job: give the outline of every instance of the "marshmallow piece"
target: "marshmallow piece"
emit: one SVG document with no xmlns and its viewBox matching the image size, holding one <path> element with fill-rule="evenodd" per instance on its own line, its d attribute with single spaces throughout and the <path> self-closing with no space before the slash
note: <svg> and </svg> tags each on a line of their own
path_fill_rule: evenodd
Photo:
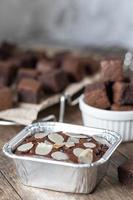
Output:
<svg viewBox="0 0 133 200">
<path fill-rule="evenodd" d="M 46 155 L 50 153 L 53 147 L 53 145 L 51 145 L 41 142 L 40 144 L 39 142 L 35 150 L 35 153 L 39 155 Z"/>
<path fill-rule="evenodd" d="M 18 151 L 25 152 L 29 151 L 33 146 L 33 143 L 32 142 L 28 142 L 30 143 L 26 143 L 21 145 L 17 148 Z"/>
<path fill-rule="evenodd" d="M 91 164 L 93 160 L 93 150 L 91 149 L 86 149 L 84 150 L 79 154 L 78 159 L 79 163 L 82 163 Z"/>
</svg>

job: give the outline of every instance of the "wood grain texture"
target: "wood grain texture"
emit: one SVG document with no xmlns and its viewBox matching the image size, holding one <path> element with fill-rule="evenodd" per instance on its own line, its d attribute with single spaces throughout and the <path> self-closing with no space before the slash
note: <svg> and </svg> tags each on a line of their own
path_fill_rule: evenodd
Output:
<svg viewBox="0 0 133 200">
<path fill-rule="evenodd" d="M 21 198 L 16 192 L 13 188 L 11 184 L 7 181 L 3 174 L 0 172 L 0 199 L 3 200 L 12 200 L 10 199 L 17 200 L 21 200 Z"/>
<path fill-rule="evenodd" d="M 14 199 L 33 200 L 89 200 L 123 200 L 127 199 L 128 200 L 133 200 L 133 189 L 122 186 L 119 182 L 117 176 L 117 167 L 127 159 L 127 156 L 131 158 L 133 153 L 133 143 L 126 143 L 121 145 L 111 158 L 111 162 L 108 171 L 107 175 L 104 179 L 96 189 L 94 193 L 87 195 L 82 195 L 65 193 L 50 191 L 49 190 L 33 188 L 25 186 L 21 183 L 17 175 L 14 163 L 2 153 L 1 149 L 4 144 L 22 129 L 22 127 L 13 126 L 7 127 L 2 127 L 1 125 L 0 130 L 0 171 L 1 169 L 0 178 L 0 193 L 2 189 L 2 200 Z M 67 107 L 65 118 L 65 122 L 75 123 L 78 124 L 82 124 L 80 112 L 78 111 L 77 107 Z M 58 116 L 58 107 L 56 106 L 50 110 L 46 111 L 40 115 L 44 115 L 43 116 L 54 112 Z M 1 195 L 0 199 L 1 200 Z"/>
</svg>

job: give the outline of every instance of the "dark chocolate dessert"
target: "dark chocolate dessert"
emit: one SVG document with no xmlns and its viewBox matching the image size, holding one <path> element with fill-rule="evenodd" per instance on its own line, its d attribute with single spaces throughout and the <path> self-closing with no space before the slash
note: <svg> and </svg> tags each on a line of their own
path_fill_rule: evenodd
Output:
<svg viewBox="0 0 133 200">
<path fill-rule="evenodd" d="M 42 87 L 39 81 L 31 79 L 25 79 L 27 78 L 23 79 L 19 82 L 18 87 L 17 86 L 19 100 L 22 102 L 31 103 L 38 103 L 40 100 L 43 94 Z"/>
<path fill-rule="evenodd" d="M 1 89 L 0 87 L 0 111 L 3 110 L 11 108 L 13 105 L 13 97 L 12 90 L 10 88 L 6 87 L 2 87 Z"/>
<path fill-rule="evenodd" d="M 124 105 L 122 104 L 133 104 L 133 83 L 132 83 L 116 82 L 113 86 L 114 102 L 115 103 Z"/>
<path fill-rule="evenodd" d="M 3 84 L 6 85 L 10 85 L 15 77 L 16 73 L 16 67 L 12 61 L 8 60 L 9 61 L 0 61 L 0 80 L 3 80 Z"/>
<path fill-rule="evenodd" d="M 123 73 L 122 64 L 121 60 L 104 60 L 102 61 L 101 62 L 101 80 L 106 81 L 104 82 L 109 81 L 113 82 L 116 81 L 122 81 L 123 79 Z"/>
<path fill-rule="evenodd" d="M 133 109 L 133 105 L 121 105 L 117 104 L 112 104 L 111 109 L 111 110 L 118 111 L 132 111 Z"/>
<path fill-rule="evenodd" d="M 39 76 L 38 75 L 38 79 L 41 83 L 43 87 L 45 92 L 50 93 L 57 93 L 62 91 L 68 84 L 68 80 L 67 76 L 64 72 L 64 71 L 60 69 L 56 69 L 52 71 L 49 71 Z"/>
<path fill-rule="evenodd" d="M 120 166 L 118 168 L 118 174 L 119 180 L 122 184 L 127 185 L 131 187 L 133 187 L 133 161 L 128 161 L 126 162 Z"/>
<path fill-rule="evenodd" d="M 98 83 L 91 84 L 86 87 L 84 94 L 84 100 L 88 105 L 103 109 L 106 109 L 110 107 L 110 103 L 108 98 L 107 95 L 106 88 L 104 84 L 105 83 L 100 82 L 96 82 Z"/>
<path fill-rule="evenodd" d="M 74 163 L 91 163 L 96 161 L 100 159 L 105 153 L 108 149 L 109 148 L 106 144 L 102 144 L 94 138 L 87 135 L 60 132 L 56 132 L 48 133 L 41 132 L 28 137 L 24 140 L 22 144 L 21 144 L 15 149 L 14 153 L 18 155 L 31 156 L 40 156 L 44 158 L 57 160 L 62 161 L 64 161 Z"/>
<path fill-rule="evenodd" d="M 36 69 L 39 74 L 43 74 L 49 71 L 51 71 L 52 74 L 52 69 L 53 71 L 55 67 L 56 69 L 56 62 L 52 59 L 47 59 L 49 58 L 45 59 L 47 58 L 43 59 L 39 60 L 39 61 L 36 66 Z"/>
<path fill-rule="evenodd" d="M 84 68 L 82 64 L 81 66 L 81 62 L 80 58 L 70 55 L 72 56 L 69 56 L 64 59 L 62 64 L 62 68 L 67 75 L 68 75 L 69 79 L 71 82 L 78 81 L 82 80 L 85 75 L 85 66 Z"/>
<path fill-rule="evenodd" d="M 37 78 L 37 71 L 36 71 L 33 69 L 26 68 L 23 68 L 19 69 L 17 76 L 17 81 L 19 81 L 24 78 L 38 79 Z"/>
</svg>

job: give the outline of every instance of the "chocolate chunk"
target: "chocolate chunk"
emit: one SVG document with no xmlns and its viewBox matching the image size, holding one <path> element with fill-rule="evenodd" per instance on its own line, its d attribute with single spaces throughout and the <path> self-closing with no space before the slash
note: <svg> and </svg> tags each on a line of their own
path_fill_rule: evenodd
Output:
<svg viewBox="0 0 133 200">
<path fill-rule="evenodd" d="M 95 59 L 91 57 L 83 57 L 82 59 L 81 57 L 81 62 L 83 67 L 85 68 L 87 76 L 88 75 L 92 75 L 99 71 L 100 67 L 100 65 L 99 61 L 98 61 Z"/>
<path fill-rule="evenodd" d="M 38 103 L 41 98 L 43 94 L 42 91 L 42 87 L 39 81 L 31 79 L 25 78 L 26 79 L 22 79 L 19 83 L 17 87 L 18 94 L 19 98 L 20 101 L 28 103 Z"/>
<path fill-rule="evenodd" d="M 107 81 L 112 81 L 110 82 L 119 81 L 123 80 L 124 76 L 123 78 L 123 71 L 122 64 L 121 60 L 103 60 L 103 62 L 102 60 L 100 64 L 101 68 L 101 80 L 106 82 Z"/>
<path fill-rule="evenodd" d="M 67 75 L 68 75 L 70 82 L 77 81 L 83 80 L 82 79 L 85 75 L 85 68 L 82 66 L 81 61 L 78 57 L 74 56 L 73 57 L 72 55 L 67 57 L 63 60 L 62 67 L 62 68 Z"/>
<path fill-rule="evenodd" d="M 57 67 L 61 67 L 62 64 L 64 59 L 68 56 L 71 55 L 71 52 L 66 50 L 67 51 L 60 51 L 54 54 L 53 59 L 55 60 Z"/>
<path fill-rule="evenodd" d="M 54 93 L 61 92 L 68 84 L 68 80 L 66 74 L 64 73 L 65 72 L 59 69 L 57 69 L 46 73 L 39 76 L 38 79 L 42 84 L 45 92 L 50 93 Z"/>
<path fill-rule="evenodd" d="M 124 82 L 129 82 L 133 83 L 133 71 L 129 70 L 126 70 L 124 73 Z"/>
<path fill-rule="evenodd" d="M 121 105 L 117 104 L 112 104 L 111 109 L 111 110 L 116 111 L 129 111 L 133 110 L 133 105 Z"/>
<path fill-rule="evenodd" d="M 12 82 L 16 74 L 16 67 L 12 61 L 0 61 L 0 80 L 3 81 L 3 85 L 10 85 Z"/>
<path fill-rule="evenodd" d="M 0 46 L 0 59 L 3 60 L 9 59 L 12 55 L 13 57 L 14 52 L 16 49 L 16 45 L 12 43 L 6 42 L 4 41 Z"/>
<path fill-rule="evenodd" d="M 133 83 L 132 83 L 117 82 L 113 85 L 113 89 L 114 97 L 113 96 L 114 103 L 119 104 L 123 104 L 121 105 L 128 104 L 133 104 Z"/>
<path fill-rule="evenodd" d="M 12 108 L 13 104 L 13 95 L 11 89 L 7 87 L 2 87 L 4 88 L 0 88 L 0 111 L 3 110 L 7 109 Z"/>
<path fill-rule="evenodd" d="M 24 78 L 25 78 L 37 79 L 37 71 L 33 69 L 26 68 L 22 68 L 20 69 L 19 70 L 17 75 L 17 79 L 18 81 Z"/>
<path fill-rule="evenodd" d="M 19 53 L 21 54 L 17 56 L 19 60 L 19 67 L 25 67 L 23 68 L 28 67 L 34 68 L 35 67 L 38 60 L 38 59 L 35 52 L 30 50 L 27 51 Z"/>
<path fill-rule="evenodd" d="M 109 108 L 110 107 L 110 103 L 108 98 L 107 96 L 106 89 L 104 83 L 100 82 L 96 82 L 98 83 L 91 84 L 86 87 L 84 94 L 84 100 L 88 105 L 103 109 Z"/>
<path fill-rule="evenodd" d="M 39 61 L 37 64 L 36 69 L 39 74 L 44 74 L 53 70 L 54 70 L 55 67 L 56 69 L 56 64 L 54 60 L 50 59 L 45 59 L 47 58 L 40 60 Z"/>
<path fill-rule="evenodd" d="M 133 187 L 133 161 L 128 161 L 126 162 L 120 166 L 118 168 L 118 175 L 119 181 L 123 184 L 127 185 L 131 187 Z"/>
</svg>

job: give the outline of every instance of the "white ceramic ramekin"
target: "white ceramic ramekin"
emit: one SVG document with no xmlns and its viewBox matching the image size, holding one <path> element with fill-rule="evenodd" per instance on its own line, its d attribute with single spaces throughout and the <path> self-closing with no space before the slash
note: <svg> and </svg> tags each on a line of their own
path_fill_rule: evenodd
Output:
<svg viewBox="0 0 133 200">
<path fill-rule="evenodd" d="M 99 109 L 88 105 L 83 101 L 84 96 L 81 96 L 80 100 L 79 101 L 79 105 L 82 115 L 83 123 L 85 126 L 89 126 L 93 127 L 102 128 L 115 131 L 121 135 L 123 139 L 123 143 L 125 141 L 133 141 L 133 111 L 114 111 Z"/>
</svg>

